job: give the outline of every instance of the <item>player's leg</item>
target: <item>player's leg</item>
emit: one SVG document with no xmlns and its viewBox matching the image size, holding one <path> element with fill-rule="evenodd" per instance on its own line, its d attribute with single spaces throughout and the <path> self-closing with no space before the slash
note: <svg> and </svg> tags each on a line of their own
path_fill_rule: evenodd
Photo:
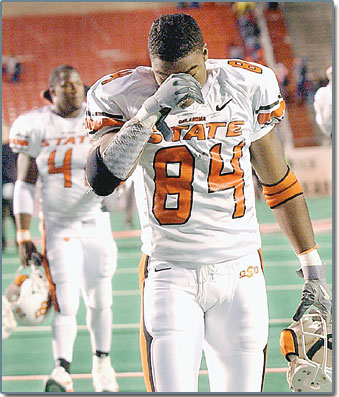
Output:
<svg viewBox="0 0 339 397">
<path fill-rule="evenodd" d="M 70 374 L 70 365 L 72 361 L 74 342 L 76 337 L 77 331 L 76 315 L 78 310 L 80 293 L 82 269 L 83 260 L 81 243 L 76 239 L 66 239 L 54 237 L 47 240 L 47 270 L 55 287 L 54 294 L 55 300 L 54 304 L 56 309 L 52 325 L 53 335 L 52 341 L 53 355 L 55 362 L 55 367 L 51 375 L 46 381 L 45 390 L 50 392 L 71 391 L 73 390 L 72 380 Z"/>
<path fill-rule="evenodd" d="M 93 381 L 96 392 L 111 391 L 115 392 L 118 391 L 118 385 L 115 379 L 115 373 L 110 361 L 112 326 L 112 279 L 117 263 L 117 250 L 116 245 L 112 237 L 108 215 L 105 213 L 103 219 L 97 220 L 97 224 L 94 230 L 94 234 L 89 238 L 84 240 L 84 254 L 85 258 L 84 265 L 84 289 L 83 294 L 86 306 L 86 321 L 90 334 L 93 356 L 92 369 Z"/>
<path fill-rule="evenodd" d="M 152 261 L 149 267 L 146 260 L 145 267 L 141 269 L 142 306 L 140 343 L 145 382 L 148 391 L 163 392 L 198 392 L 198 376 L 201 360 L 204 329 L 204 313 L 196 301 L 197 287 L 196 275 L 194 271 L 175 267 L 171 263 L 160 261 Z"/>
<path fill-rule="evenodd" d="M 258 252 L 237 261 L 232 261 L 229 265 L 229 273 L 225 272 L 225 285 L 231 293 L 225 295 L 223 302 L 207 312 L 205 317 L 206 325 L 206 332 L 205 337 L 206 343 L 204 347 L 209 374 L 211 392 L 260 392 L 262 388 L 268 335 L 268 315 L 265 282 L 261 267 L 261 260 Z M 217 282 L 223 282 L 222 278 Z"/>
</svg>

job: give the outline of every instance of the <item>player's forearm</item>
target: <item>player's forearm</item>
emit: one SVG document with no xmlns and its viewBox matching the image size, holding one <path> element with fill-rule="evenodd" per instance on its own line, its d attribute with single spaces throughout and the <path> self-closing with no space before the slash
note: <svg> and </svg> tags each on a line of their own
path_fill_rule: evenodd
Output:
<svg viewBox="0 0 339 397">
<path fill-rule="evenodd" d="M 28 214 L 20 213 L 22 214 L 15 214 L 15 221 L 17 230 L 30 230 L 31 220 L 32 216 Z"/>
<path fill-rule="evenodd" d="M 14 190 L 13 203 L 13 212 L 14 212 L 17 231 L 17 242 L 20 243 L 23 241 L 30 241 L 30 231 L 31 218 L 34 211 L 35 195 L 35 184 L 28 183 L 21 180 L 17 180 L 15 184 Z"/>
<path fill-rule="evenodd" d="M 152 133 L 152 128 L 147 128 L 134 118 L 127 122 L 124 126 L 115 136 L 110 139 L 108 143 L 104 141 L 100 144 L 100 151 L 104 163 L 114 176 L 124 181 L 128 178 L 134 169 L 139 159 L 142 152 Z"/>
<path fill-rule="evenodd" d="M 309 214 L 307 206 L 303 195 L 299 195 L 275 208 L 273 210 L 274 215 L 280 227 L 290 242 L 296 254 L 298 255 L 303 252 L 305 252 L 315 247 L 316 243 L 315 242 L 314 234 Z"/>
<path fill-rule="evenodd" d="M 31 241 L 30 227 L 31 221 L 31 215 L 27 214 L 16 214 L 15 216 L 16 230 L 16 240 L 18 244 L 24 243 L 25 242 Z"/>
<path fill-rule="evenodd" d="M 94 193 L 100 196 L 106 196 L 110 194 L 122 183 L 129 177 L 134 170 L 137 164 L 145 146 L 152 132 L 152 128 L 146 128 L 134 118 L 126 123 L 120 131 L 116 134 L 108 134 L 103 136 L 99 141 L 99 145 L 91 154 L 88 159 L 86 167 L 86 173 L 88 182 Z"/>
</svg>

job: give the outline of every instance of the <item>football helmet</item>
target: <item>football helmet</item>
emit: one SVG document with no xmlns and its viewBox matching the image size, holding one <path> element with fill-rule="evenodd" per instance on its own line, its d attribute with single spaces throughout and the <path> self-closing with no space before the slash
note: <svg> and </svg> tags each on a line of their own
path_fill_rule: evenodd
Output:
<svg viewBox="0 0 339 397">
<path fill-rule="evenodd" d="M 287 375 L 287 380 L 290 388 L 295 392 L 332 392 L 332 324 L 326 322 L 319 312 L 312 310 L 297 322 L 294 322 L 287 328 L 282 331 L 280 337 L 280 345 L 281 351 L 285 358 L 289 361 Z"/>
<path fill-rule="evenodd" d="M 44 320 L 51 306 L 51 298 L 48 281 L 42 267 L 40 265 L 40 257 L 36 254 L 32 254 L 33 258 L 32 258 L 28 267 L 20 266 L 15 276 L 15 280 L 8 287 L 5 292 L 5 296 L 11 307 L 11 308 L 14 317 L 18 325 L 32 326 L 41 324 Z M 26 274 L 21 274 L 24 270 Z"/>
</svg>

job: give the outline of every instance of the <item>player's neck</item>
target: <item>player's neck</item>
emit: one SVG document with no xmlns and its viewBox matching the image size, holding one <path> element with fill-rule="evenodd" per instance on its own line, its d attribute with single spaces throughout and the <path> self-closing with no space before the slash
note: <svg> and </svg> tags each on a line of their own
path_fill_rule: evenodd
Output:
<svg viewBox="0 0 339 397">
<path fill-rule="evenodd" d="M 58 107 L 52 107 L 52 111 L 59 116 L 65 118 L 72 118 L 76 117 L 80 114 L 81 110 L 81 108 L 71 109 L 65 109 Z"/>
</svg>

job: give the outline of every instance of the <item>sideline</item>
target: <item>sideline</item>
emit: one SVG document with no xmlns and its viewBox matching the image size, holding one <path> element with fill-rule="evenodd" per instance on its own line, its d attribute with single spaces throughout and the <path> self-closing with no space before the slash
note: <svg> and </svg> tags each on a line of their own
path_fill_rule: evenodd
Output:
<svg viewBox="0 0 339 397">
<path fill-rule="evenodd" d="M 2 381 L 33 381 L 44 380 L 49 374 L 44 375 L 27 375 L 5 376 L 2 377 Z M 143 372 L 117 372 L 116 375 L 117 378 L 124 378 L 143 377 Z M 288 368 L 267 368 L 265 372 L 268 373 L 282 373 L 287 372 Z M 93 375 L 89 374 L 72 374 L 72 379 L 91 379 Z M 200 370 L 198 375 L 206 375 L 208 374 L 207 370 Z"/>
</svg>

